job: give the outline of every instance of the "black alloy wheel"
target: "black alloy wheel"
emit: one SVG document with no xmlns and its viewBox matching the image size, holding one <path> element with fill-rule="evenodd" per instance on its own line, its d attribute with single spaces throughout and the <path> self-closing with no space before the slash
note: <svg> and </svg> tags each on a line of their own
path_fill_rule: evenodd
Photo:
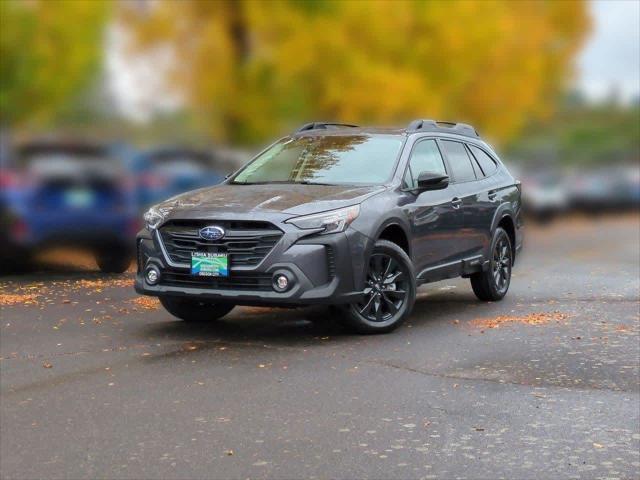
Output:
<svg viewBox="0 0 640 480">
<path fill-rule="evenodd" d="M 358 333 L 386 333 L 398 327 L 410 314 L 415 301 L 416 282 L 412 264 L 410 259 L 404 250 L 394 243 L 384 240 L 378 240 L 368 261 L 361 298 L 346 308 L 346 320 Z"/>
<path fill-rule="evenodd" d="M 402 266 L 389 255 L 382 253 L 375 253 L 370 257 L 366 286 L 363 291 L 363 300 L 356 305 L 360 314 L 372 322 L 385 322 L 400 310 L 408 295 L 407 284 L 408 272 L 402 270 Z"/>
<path fill-rule="evenodd" d="M 491 267 L 497 291 L 504 295 L 509 286 L 511 274 L 511 250 L 508 237 L 506 236 L 501 236 L 495 245 L 492 256 Z"/>
<path fill-rule="evenodd" d="M 470 278 L 473 290 L 478 299 L 485 301 L 497 301 L 502 299 L 506 294 L 509 288 L 510 284 L 513 262 L 513 250 L 509 236 L 504 229 L 498 227 L 494 233 L 492 244 L 489 264 L 485 271 L 472 274 Z"/>
</svg>

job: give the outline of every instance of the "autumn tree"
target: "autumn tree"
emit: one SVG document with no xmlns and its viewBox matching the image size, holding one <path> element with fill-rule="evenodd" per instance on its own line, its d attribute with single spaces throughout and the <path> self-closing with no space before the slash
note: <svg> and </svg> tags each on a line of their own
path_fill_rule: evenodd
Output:
<svg viewBox="0 0 640 480">
<path fill-rule="evenodd" d="M 68 0 L 0 0 L 0 126 L 19 126 L 25 123 L 47 120 L 74 96 L 89 84 L 100 68 L 103 49 L 103 34 L 110 2 L 101 0 L 86 1 Z"/>
<path fill-rule="evenodd" d="M 140 2 L 122 4 L 120 19 L 133 35 L 135 50 L 142 52 L 157 48 L 171 48 L 175 60 L 168 84 L 182 93 L 187 103 L 216 138 L 238 142 L 261 140 L 308 119 L 329 119 L 349 122 L 396 123 L 419 117 L 469 121 L 500 142 L 516 135 L 526 121 L 549 114 L 558 95 L 572 74 L 572 61 L 589 27 L 584 1 L 421 1 L 399 0 L 393 1 L 193 0 L 189 1 L 159 0 L 140 6 Z"/>
</svg>

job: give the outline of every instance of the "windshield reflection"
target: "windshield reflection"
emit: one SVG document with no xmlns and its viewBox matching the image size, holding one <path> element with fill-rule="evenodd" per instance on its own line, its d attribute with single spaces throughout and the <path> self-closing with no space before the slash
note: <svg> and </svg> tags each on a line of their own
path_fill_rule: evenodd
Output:
<svg viewBox="0 0 640 480">
<path fill-rule="evenodd" d="M 403 142 L 402 137 L 391 135 L 327 135 L 325 136 L 308 136 L 295 139 L 288 138 L 274 145 L 255 159 L 233 179 L 232 183 L 251 184 L 264 183 L 338 184 L 380 184 L 389 179 Z"/>
</svg>

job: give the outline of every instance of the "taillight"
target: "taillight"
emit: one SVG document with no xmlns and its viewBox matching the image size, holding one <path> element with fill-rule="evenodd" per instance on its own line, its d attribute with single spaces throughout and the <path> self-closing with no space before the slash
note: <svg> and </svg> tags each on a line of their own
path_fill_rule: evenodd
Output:
<svg viewBox="0 0 640 480">
<path fill-rule="evenodd" d="M 140 178 L 140 182 L 143 187 L 152 188 L 159 188 L 164 186 L 168 183 L 168 179 L 164 176 L 153 173 L 144 173 Z"/>
<path fill-rule="evenodd" d="M 127 234 L 131 236 L 135 236 L 140 229 L 142 228 L 142 224 L 141 223 L 137 218 L 133 218 L 128 221 L 127 226 Z"/>
<path fill-rule="evenodd" d="M 0 171 L 0 188 L 6 189 L 9 188 L 16 188 L 21 186 L 21 179 L 20 175 L 16 172 L 8 171 Z"/>
<path fill-rule="evenodd" d="M 135 181 L 134 179 L 127 177 L 125 177 L 120 180 L 120 184 L 124 190 L 128 193 L 130 193 L 134 191 L 136 186 Z"/>
<path fill-rule="evenodd" d="M 29 229 L 27 223 L 20 219 L 16 219 L 10 228 L 10 233 L 12 238 L 16 241 L 21 241 L 27 238 L 29 233 Z"/>
</svg>

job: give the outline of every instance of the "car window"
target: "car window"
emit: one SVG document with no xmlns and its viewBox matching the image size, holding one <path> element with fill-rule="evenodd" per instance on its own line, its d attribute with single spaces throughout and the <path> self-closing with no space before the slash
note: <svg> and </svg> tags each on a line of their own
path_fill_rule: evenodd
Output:
<svg viewBox="0 0 640 480">
<path fill-rule="evenodd" d="M 480 167 L 485 176 L 489 176 L 496 170 L 497 166 L 495 162 L 489 155 L 479 148 L 472 145 L 468 145 L 472 153 Z"/>
<path fill-rule="evenodd" d="M 250 163 L 233 178 L 232 182 L 245 184 L 274 182 L 285 183 L 366 184 L 382 184 L 391 176 L 404 141 L 399 135 L 347 135 L 305 136 L 281 141 L 269 148 Z"/>
<path fill-rule="evenodd" d="M 476 158 L 476 157 L 472 154 L 468 155 L 470 156 L 476 175 L 477 178 L 480 179 L 486 177 Z M 467 149 L 469 149 L 469 145 L 467 145 Z M 469 154 L 469 150 L 466 152 Z"/>
<path fill-rule="evenodd" d="M 476 179 L 474 169 L 464 144 L 453 141 L 442 140 L 441 142 L 450 166 L 452 170 L 453 178 L 454 182 L 464 182 L 474 180 Z"/>
<path fill-rule="evenodd" d="M 411 189 L 416 189 L 419 174 L 425 172 L 430 172 L 446 174 L 446 171 L 443 160 L 435 140 L 423 140 L 416 145 L 412 151 L 411 158 L 404 177 L 404 188 Z"/>
</svg>

